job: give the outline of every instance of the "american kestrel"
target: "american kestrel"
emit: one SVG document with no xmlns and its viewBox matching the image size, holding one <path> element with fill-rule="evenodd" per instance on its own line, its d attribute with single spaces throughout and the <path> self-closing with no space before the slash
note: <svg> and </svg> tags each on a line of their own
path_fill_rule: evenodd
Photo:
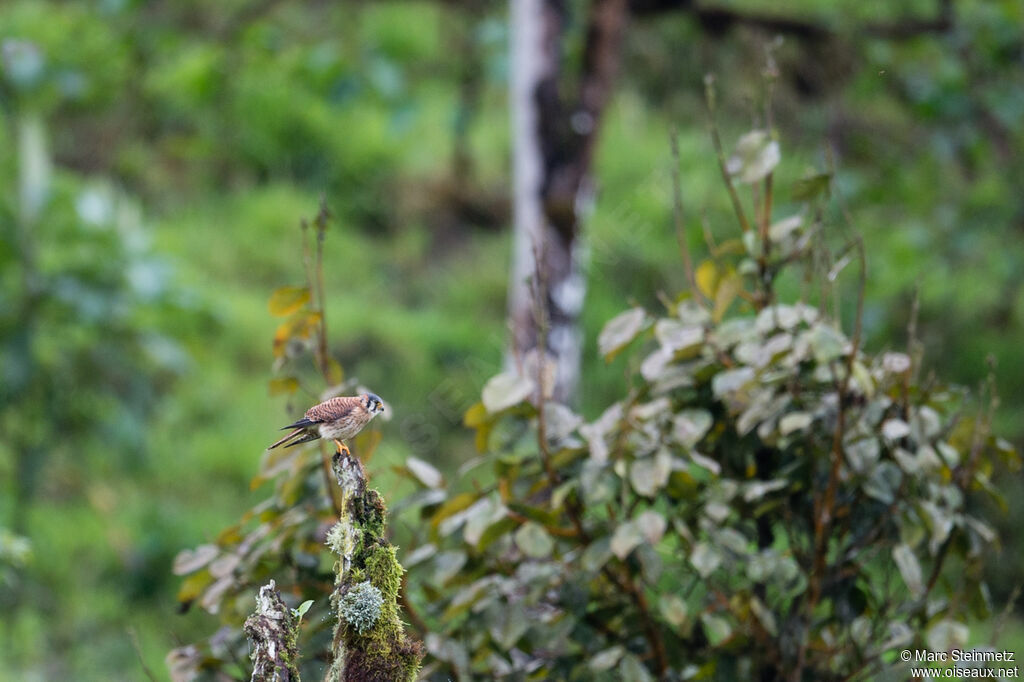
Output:
<svg viewBox="0 0 1024 682">
<path fill-rule="evenodd" d="M 384 410 L 382 400 L 374 393 L 367 393 L 357 396 L 334 397 L 308 409 L 303 418 L 281 429 L 294 429 L 287 435 L 267 448 L 272 449 L 282 445 L 289 447 L 321 438 L 332 439 L 340 452 L 351 454 L 348 448 L 343 441 L 353 438 L 378 414 Z"/>
</svg>

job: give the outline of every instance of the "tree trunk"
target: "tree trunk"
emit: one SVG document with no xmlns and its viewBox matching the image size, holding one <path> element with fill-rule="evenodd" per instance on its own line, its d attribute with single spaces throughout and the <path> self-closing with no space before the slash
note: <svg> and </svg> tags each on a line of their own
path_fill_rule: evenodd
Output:
<svg viewBox="0 0 1024 682">
<path fill-rule="evenodd" d="M 586 286 L 581 266 L 580 216 L 591 195 L 590 168 L 601 116 L 609 99 L 618 61 L 628 8 L 626 0 L 591 0 L 578 92 L 571 102 L 564 101 L 562 45 L 568 26 L 568 3 L 563 0 L 511 0 L 512 46 L 511 50 L 514 177 L 514 238 L 509 297 L 509 314 L 512 334 L 511 358 L 522 369 L 545 357 L 553 366 L 552 399 L 566 403 L 573 399 L 579 380 L 582 340 L 579 322 Z M 543 286 L 530 287 L 534 276 Z M 543 338 L 545 354 L 537 352 Z"/>
</svg>

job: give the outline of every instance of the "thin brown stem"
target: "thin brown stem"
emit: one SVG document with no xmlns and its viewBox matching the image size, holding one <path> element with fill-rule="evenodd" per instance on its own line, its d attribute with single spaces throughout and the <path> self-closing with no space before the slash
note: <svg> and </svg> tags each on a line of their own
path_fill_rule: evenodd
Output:
<svg viewBox="0 0 1024 682">
<path fill-rule="evenodd" d="M 321 314 L 319 328 L 317 355 L 318 365 L 326 384 L 331 385 L 328 360 L 329 355 L 328 350 L 325 292 L 323 269 L 323 249 L 326 236 L 326 230 L 330 215 L 325 199 L 321 198 L 320 207 L 315 222 L 317 230 L 316 235 L 317 242 L 315 267 L 316 267 L 315 277 L 317 304 Z"/>
<path fill-rule="evenodd" d="M 744 233 L 750 231 L 751 227 L 743 209 L 741 200 L 728 170 L 719 132 L 715 118 L 716 111 L 713 78 L 709 76 L 705 78 L 706 86 L 706 100 L 708 108 L 708 128 L 723 180 L 728 190 L 734 211 Z"/>
<path fill-rule="evenodd" d="M 549 323 L 544 302 L 547 295 L 547 283 L 544 277 L 543 250 L 539 244 L 533 243 L 535 270 L 531 283 L 534 306 L 535 325 L 537 330 L 536 371 L 536 380 L 537 384 L 536 403 L 538 424 L 537 429 L 538 448 L 546 475 L 552 488 L 556 487 L 561 482 L 551 463 L 551 455 L 547 440 L 545 406 L 546 402 L 545 387 L 546 371 L 548 363 L 547 348 L 547 335 Z"/>
</svg>

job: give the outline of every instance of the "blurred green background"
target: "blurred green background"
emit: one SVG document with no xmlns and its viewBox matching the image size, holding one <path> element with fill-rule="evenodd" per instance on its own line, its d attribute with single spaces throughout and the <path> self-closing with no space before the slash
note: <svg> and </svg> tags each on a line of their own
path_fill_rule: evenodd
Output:
<svg viewBox="0 0 1024 682">
<path fill-rule="evenodd" d="M 285 398 L 268 394 L 275 322 L 265 303 L 275 287 L 303 282 L 299 221 L 313 216 L 322 196 L 336 217 L 325 245 L 331 350 L 347 372 L 389 400 L 395 415 L 370 468 L 387 483 L 387 466 L 413 453 L 450 470 L 473 455 L 472 437 L 459 420 L 502 359 L 510 236 L 510 167 L 507 7 L 504 3 L 90 0 L 55 2 L 11 0 L 0 5 L 0 532 L 0 679 L 142 679 L 144 663 L 161 680 L 168 648 L 206 635 L 217 622 L 198 608 L 178 616 L 170 564 L 177 551 L 209 540 L 262 496 L 249 488 L 262 450 L 285 415 Z M 957 0 L 951 25 L 911 30 L 936 16 L 936 3 L 850 0 L 717 0 L 711 17 L 683 1 L 672 11 L 635 17 L 629 29 L 617 89 L 600 136 L 595 172 L 599 194 L 587 226 L 589 287 L 584 317 L 587 338 L 581 406 L 588 419 L 623 386 L 623 367 L 598 360 L 594 339 L 603 322 L 633 301 L 650 304 L 684 286 L 671 220 L 669 129 L 679 128 L 683 189 L 695 251 L 703 248 L 698 216 L 721 238 L 736 230 L 705 127 L 702 76 L 715 73 L 721 100 L 719 122 L 728 147 L 753 124 L 766 51 L 776 30 L 742 18 L 786 18 L 775 97 L 775 122 L 783 150 L 779 187 L 835 162 L 837 187 L 867 245 L 869 266 L 865 327 L 870 351 L 904 348 L 915 289 L 920 292 L 920 330 L 929 367 L 948 380 L 973 385 L 984 377 L 992 354 L 1000 393 L 999 431 L 1019 445 L 1024 441 L 1024 361 L 1024 6 L 1017 0 Z M 991 567 L 993 602 L 1000 608 L 1022 578 L 1024 491 L 1020 476 L 996 472 L 1010 505 L 1002 526 L 1006 547 Z"/>
</svg>

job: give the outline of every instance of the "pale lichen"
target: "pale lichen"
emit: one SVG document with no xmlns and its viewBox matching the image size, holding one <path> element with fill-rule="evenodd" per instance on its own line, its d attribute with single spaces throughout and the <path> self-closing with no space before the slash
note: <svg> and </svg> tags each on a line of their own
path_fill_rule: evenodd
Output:
<svg viewBox="0 0 1024 682">
<path fill-rule="evenodd" d="M 383 596 L 380 590 L 375 587 L 368 581 L 363 581 L 350 588 L 344 595 L 340 601 L 339 611 L 341 616 L 354 628 L 361 634 L 372 628 L 380 616 L 383 603 Z"/>
</svg>

